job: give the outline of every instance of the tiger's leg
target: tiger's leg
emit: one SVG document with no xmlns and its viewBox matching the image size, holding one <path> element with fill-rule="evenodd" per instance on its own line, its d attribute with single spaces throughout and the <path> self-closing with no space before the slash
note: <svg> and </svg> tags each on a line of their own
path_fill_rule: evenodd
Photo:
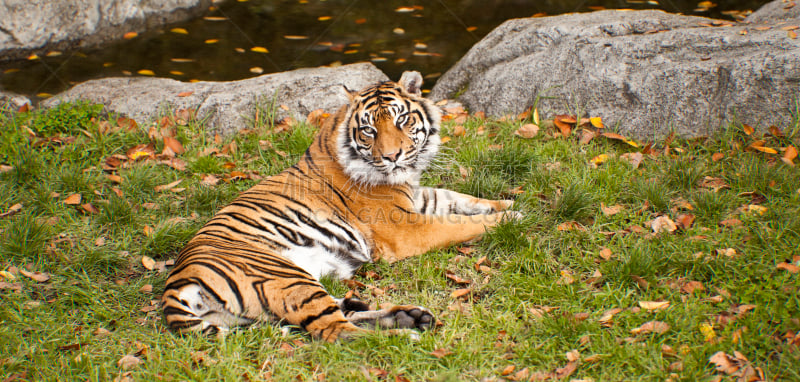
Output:
<svg viewBox="0 0 800 382">
<path fill-rule="evenodd" d="M 376 310 L 370 310 L 368 304 L 356 299 L 350 298 L 336 300 L 349 321 L 358 327 L 392 329 L 396 328 L 403 329 L 413 329 L 426 330 L 430 329 L 434 321 L 433 315 L 426 309 L 422 307 L 409 305 L 395 306 L 386 309 Z"/>
<path fill-rule="evenodd" d="M 499 212 L 510 208 L 514 202 L 513 200 L 490 200 L 478 198 L 468 195 L 449 190 L 426 187 L 419 187 L 415 190 L 414 197 L 414 206 L 417 212 L 428 215 L 448 215 L 452 214 L 465 215 L 484 215 Z"/>
<path fill-rule="evenodd" d="M 483 215 L 426 215 L 402 212 L 394 209 L 390 215 L 391 221 L 373 224 L 373 234 L 376 245 L 375 257 L 384 259 L 391 262 L 422 254 L 432 249 L 439 248 L 476 239 L 485 233 L 488 228 L 495 226 L 505 219 L 513 219 L 520 218 L 520 214 L 514 211 L 508 211 Z"/>
</svg>

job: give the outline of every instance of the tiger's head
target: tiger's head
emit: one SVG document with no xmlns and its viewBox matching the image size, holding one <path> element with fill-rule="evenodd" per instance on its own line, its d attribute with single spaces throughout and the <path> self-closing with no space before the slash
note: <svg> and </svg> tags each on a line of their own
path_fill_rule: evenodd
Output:
<svg viewBox="0 0 800 382">
<path fill-rule="evenodd" d="M 429 164 L 437 152 L 440 141 L 438 134 L 441 112 L 431 101 L 421 96 L 422 77 L 419 72 L 404 72 L 398 82 L 387 81 L 356 92 L 348 90 L 350 101 L 344 119 L 339 127 L 338 148 L 339 160 L 348 176 L 357 182 L 368 185 L 413 183 L 418 181 L 420 174 Z"/>
</svg>

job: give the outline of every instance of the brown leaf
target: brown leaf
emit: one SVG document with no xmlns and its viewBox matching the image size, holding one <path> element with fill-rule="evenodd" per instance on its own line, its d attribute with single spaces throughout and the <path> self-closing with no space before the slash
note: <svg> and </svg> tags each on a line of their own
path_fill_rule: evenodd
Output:
<svg viewBox="0 0 800 382">
<path fill-rule="evenodd" d="M 577 362 L 568 362 L 566 366 L 562 368 L 557 368 L 556 371 L 556 378 L 559 379 L 563 379 L 569 377 L 577 368 Z"/>
<path fill-rule="evenodd" d="M 64 200 L 64 204 L 71 205 L 79 205 L 81 202 L 82 198 L 81 194 L 73 194 L 69 196 Z"/>
<path fill-rule="evenodd" d="M 677 225 L 684 230 L 685 230 L 691 227 L 695 219 L 695 216 L 691 214 L 680 214 L 677 218 Z"/>
<path fill-rule="evenodd" d="M 129 159 L 135 161 L 144 158 L 154 158 L 155 154 L 154 148 L 152 143 L 148 144 L 142 144 L 135 146 L 127 151 L 126 154 Z"/>
<path fill-rule="evenodd" d="M 177 97 L 187 97 L 193 94 L 195 92 L 191 91 L 186 91 L 182 92 L 179 92 L 177 95 Z"/>
<path fill-rule="evenodd" d="M 714 153 L 712 156 L 712 161 L 716 162 L 724 158 L 725 156 L 725 154 L 721 153 Z"/>
<path fill-rule="evenodd" d="M 471 293 L 471 289 L 469 288 L 462 288 L 456 290 L 451 293 L 451 297 L 454 298 L 459 298 L 467 295 Z"/>
<path fill-rule="evenodd" d="M 612 216 L 620 212 L 624 209 L 624 206 L 617 204 L 618 205 L 608 206 L 601 202 L 601 209 L 602 213 L 606 216 Z"/>
<path fill-rule="evenodd" d="M 776 268 L 779 269 L 785 270 L 791 273 L 795 274 L 799 272 L 800 272 L 800 267 L 792 263 L 788 262 L 782 262 L 777 264 Z"/>
<path fill-rule="evenodd" d="M 51 277 L 51 275 L 47 273 L 39 272 L 29 272 L 24 269 L 20 269 L 19 272 L 32 280 L 42 283 L 49 281 Z"/>
<path fill-rule="evenodd" d="M 678 229 L 677 228 L 676 224 L 667 216 L 659 216 L 651 222 L 651 227 L 655 234 L 656 233 L 664 232 L 671 233 Z"/>
<path fill-rule="evenodd" d="M 783 158 L 788 160 L 791 161 L 797 157 L 798 153 L 795 147 L 791 145 L 787 147 L 786 148 L 784 152 Z"/>
<path fill-rule="evenodd" d="M 639 287 L 643 289 L 647 289 L 649 286 L 649 282 L 640 276 L 634 275 L 629 276 L 636 282 Z"/>
<path fill-rule="evenodd" d="M 132 355 L 126 355 L 118 361 L 118 366 L 123 370 L 130 369 L 137 366 L 144 362 L 139 358 Z"/>
<path fill-rule="evenodd" d="M 737 373 L 741 367 L 742 361 L 721 351 L 719 351 L 713 355 L 709 358 L 709 362 L 716 365 L 716 370 L 724 373 L 730 375 Z"/>
<path fill-rule="evenodd" d="M 322 109 L 317 109 L 310 112 L 307 117 L 307 121 L 310 125 L 314 126 L 321 127 L 323 123 L 329 115 Z"/>
<path fill-rule="evenodd" d="M 439 359 L 444 358 L 445 356 L 453 354 L 453 352 L 442 348 L 439 348 L 430 353 L 434 356 Z"/>
<path fill-rule="evenodd" d="M 139 292 L 142 293 L 148 294 L 152 293 L 153 287 L 151 284 L 146 284 L 139 289 Z"/>
<path fill-rule="evenodd" d="M 697 281 L 689 281 L 687 282 L 682 284 L 680 288 L 680 292 L 687 294 L 691 294 L 695 292 L 696 291 L 701 291 L 706 290 L 704 286 L 701 282 Z"/>
<path fill-rule="evenodd" d="M 104 328 L 98 328 L 92 332 L 93 335 L 97 337 L 104 337 L 112 334 L 110 331 Z"/>
<path fill-rule="evenodd" d="M 179 155 L 184 153 L 186 151 L 185 150 L 181 143 L 176 138 L 172 137 L 164 137 L 163 139 L 165 146 L 165 147 L 169 147 L 174 153 Z"/>
<path fill-rule="evenodd" d="M 161 192 L 163 191 L 172 189 L 183 181 L 183 179 L 179 179 L 175 181 L 164 185 L 155 186 L 154 189 L 157 192 Z"/>
<path fill-rule="evenodd" d="M 148 256 L 143 256 L 141 260 L 142 263 L 144 267 L 148 270 L 153 270 L 155 267 L 155 263 L 156 263 L 153 259 Z"/>
<path fill-rule="evenodd" d="M 532 138 L 537 135 L 539 131 L 539 127 L 534 124 L 523 124 L 519 129 L 514 132 L 514 134 L 523 138 Z"/>
<path fill-rule="evenodd" d="M 724 179 L 706 176 L 701 180 L 701 181 L 699 186 L 703 188 L 708 188 L 714 190 L 716 193 L 720 189 L 728 189 L 730 188 L 724 180 Z"/>
<path fill-rule="evenodd" d="M 96 214 L 100 212 L 90 203 L 83 203 L 85 204 L 81 204 L 81 208 L 85 211 L 92 214 Z"/>
<path fill-rule="evenodd" d="M 514 372 L 515 368 L 516 368 L 515 365 L 509 365 L 505 367 L 500 373 L 501 376 L 506 376 Z"/>
<path fill-rule="evenodd" d="M 598 254 L 603 259 L 607 261 L 611 259 L 613 257 L 613 253 L 612 252 L 609 248 L 605 247 L 601 247 L 601 248 Z"/>
<path fill-rule="evenodd" d="M 453 281 L 457 284 L 461 284 L 465 285 L 470 284 L 470 280 L 462 278 L 459 276 L 450 271 L 446 271 L 445 276 L 449 279 Z"/>
<path fill-rule="evenodd" d="M 6 282 L 4 281 L 0 281 L 0 290 L 6 290 L 6 289 L 14 291 L 14 292 L 19 294 L 21 292 L 22 288 L 22 284 L 17 282 L 13 283 Z"/>
<path fill-rule="evenodd" d="M 571 134 L 572 129 L 572 125 L 568 123 L 563 119 L 559 119 L 558 116 L 553 121 L 555 125 L 559 130 L 562 136 L 567 137 Z"/>
<path fill-rule="evenodd" d="M 719 222 L 719 225 L 725 227 L 732 227 L 741 226 L 742 222 L 738 219 L 734 218 L 730 218 Z"/>
<path fill-rule="evenodd" d="M 639 167 L 644 157 L 642 153 L 640 152 L 635 152 L 631 153 L 626 153 L 621 155 L 620 158 L 626 161 L 635 169 Z"/>
<path fill-rule="evenodd" d="M 669 330 L 670 326 L 666 323 L 661 321 L 650 321 L 643 324 L 639 327 L 631 330 L 631 333 L 635 335 L 653 333 L 662 334 Z"/>
<path fill-rule="evenodd" d="M 201 184 L 208 186 L 213 186 L 219 183 L 219 178 L 213 175 L 209 174 L 203 177 L 201 181 Z"/>
<path fill-rule="evenodd" d="M 7 212 L 1 213 L 0 214 L 0 218 L 3 218 L 17 214 L 18 212 L 22 210 L 23 205 L 21 203 L 17 203 L 13 205 L 12 205 Z"/>
</svg>

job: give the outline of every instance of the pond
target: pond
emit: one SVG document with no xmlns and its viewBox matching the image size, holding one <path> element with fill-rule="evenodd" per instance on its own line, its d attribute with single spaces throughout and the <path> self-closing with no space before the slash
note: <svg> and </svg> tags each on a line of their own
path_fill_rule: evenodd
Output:
<svg viewBox="0 0 800 382">
<path fill-rule="evenodd" d="M 200 18 L 127 38 L 115 44 L 98 49 L 67 52 L 49 52 L 36 59 L 0 63 L 0 88 L 39 99 L 64 90 L 76 83 L 95 78 L 114 76 L 149 76 L 168 77 L 183 81 L 228 81 L 304 67 L 371 61 L 394 80 L 405 70 L 418 70 L 426 76 L 426 88 L 430 88 L 438 76 L 454 64 L 477 42 L 499 24 L 510 18 L 552 15 L 601 9 L 661 9 L 671 12 L 727 19 L 741 18 L 749 10 L 758 9 L 766 0 L 711 1 L 661 0 L 443 0 L 429 1 L 309 0 L 237 0 L 219 3 Z"/>
</svg>

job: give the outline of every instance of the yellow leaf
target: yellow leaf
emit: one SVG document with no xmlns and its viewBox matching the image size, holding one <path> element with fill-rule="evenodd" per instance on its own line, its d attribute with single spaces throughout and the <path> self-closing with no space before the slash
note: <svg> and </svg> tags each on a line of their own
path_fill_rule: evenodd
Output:
<svg viewBox="0 0 800 382">
<path fill-rule="evenodd" d="M 639 305 L 642 309 L 649 310 L 657 310 L 664 309 L 668 307 L 669 307 L 670 303 L 669 301 L 639 301 Z"/>
<path fill-rule="evenodd" d="M 756 213 L 760 216 L 764 215 L 768 209 L 769 208 L 765 207 L 759 205 L 749 204 L 747 210 L 748 208 L 748 212 L 752 213 Z"/>
<path fill-rule="evenodd" d="M 533 114 L 533 123 L 538 126 L 540 125 L 540 116 L 538 110 L 539 109 L 534 109 Z"/>
<path fill-rule="evenodd" d="M 308 36 L 302 35 L 285 35 L 283 36 L 285 39 L 292 40 L 303 40 L 308 39 Z"/>
<path fill-rule="evenodd" d="M 143 75 L 152 76 L 156 74 L 151 70 L 146 69 L 142 69 L 137 72 L 138 74 Z"/>
<path fill-rule="evenodd" d="M 259 46 L 255 46 L 250 49 L 251 51 L 261 53 L 268 53 L 268 52 L 267 48 Z"/>
<path fill-rule="evenodd" d="M 591 159 L 590 162 L 596 165 L 599 165 L 603 163 L 609 159 L 610 158 L 609 155 L 605 154 L 601 154 Z"/>
<path fill-rule="evenodd" d="M 754 131 L 754 129 L 752 126 L 745 124 L 743 124 L 742 128 L 746 135 L 752 135 Z"/>
<path fill-rule="evenodd" d="M 777 154 L 777 150 L 774 149 L 769 147 L 763 146 L 749 146 L 752 148 L 759 151 L 770 154 Z"/>
<path fill-rule="evenodd" d="M 138 36 L 138 33 L 136 32 L 128 32 L 123 35 L 124 40 L 125 39 L 132 39 Z"/>
<path fill-rule="evenodd" d="M 706 342 L 710 342 L 714 340 L 716 338 L 716 334 L 712 325 L 707 323 L 704 323 L 700 324 L 699 329 L 701 333 L 704 337 Z"/>
<path fill-rule="evenodd" d="M 179 34 L 188 34 L 188 32 L 186 29 L 182 28 L 175 28 L 171 29 L 171 32 Z"/>
<path fill-rule="evenodd" d="M 597 128 L 604 128 L 604 126 L 601 117 L 592 117 L 588 120 L 590 120 L 591 125 Z"/>
<path fill-rule="evenodd" d="M 208 39 L 204 41 L 207 44 L 214 44 L 220 41 L 218 40 L 220 39 Z"/>
</svg>

